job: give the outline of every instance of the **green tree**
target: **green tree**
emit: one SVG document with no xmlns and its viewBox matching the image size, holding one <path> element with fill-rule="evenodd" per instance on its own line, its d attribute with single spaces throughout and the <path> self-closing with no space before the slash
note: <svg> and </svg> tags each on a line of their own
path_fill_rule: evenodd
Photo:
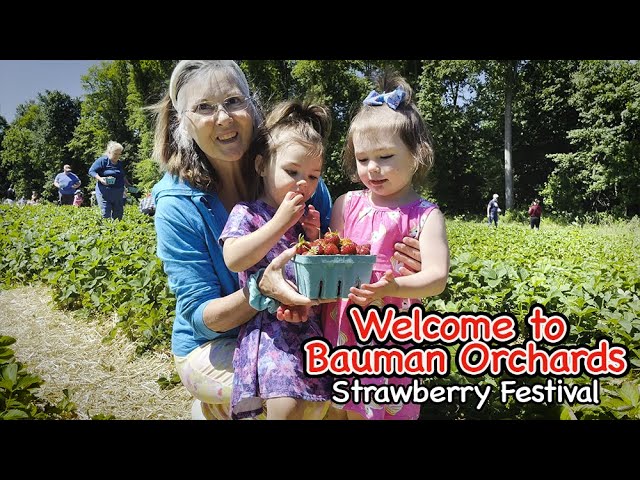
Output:
<svg viewBox="0 0 640 480">
<path fill-rule="evenodd" d="M 13 185 L 17 196 L 26 196 L 28 191 L 32 188 L 31 182 L 34 166 L 37 162 L 36 143 L 36 135 L 39 113 L 39 107 L 32 101 L 26 105 L 18 106 L 17 111 L 17 116 L 5 133 L 3 138 L 0 162 L 2 169 L 7 172 L 8 183 Z"/>
<path fill-rule="evenodd" d="M 289 60 L 243 60 L 237 62 L 245 74 L 252 90 L 257 96 L 257 98 L 262 107 L 268 110 L 272 106 L 278 102 L 297 95 L 298 89 L 291 71 L 296 62 Z"/>
<path fill-rule="evenodd" d="M 153 148 L 154 125 L 153 118 L 145 108 L 159 101 L 168 89 L 171 72 L 178 61 L 172 60 L 129 60 L 129 78 L 127 100 L 127 125 L 135 140 L 131 146 L 132 150 L 129 155 L 130 160 L 134 158 L 139 162 L 150 160 Z M 146 174 L 154 172 L 148 168 L 151 164 L 140 170 L 145 172 L 145 182 L 150 178 Z M 157 167 L 155 176 L 160 175 Z M 134 167 L 134 176 L 138 176 Z"/>
<path fill-rule="evenodd" d="M 127 105 L 130 64 L 125 60 L 116 60 L 91 66 L 88 73 L 82 77 L 83 87 L 86 93 L 82 103 L 80 121 L 69 144 L 70 149 L 76 161 L 83 165 L 85 170 L 89 168 L 95 159 L 102 154 L 108 141 L 113 140 L 119 142 L 125 147 L 122 157 L 125 161 L 129 159 L 129 155 L 136 150 L 137 144 L 134 133 L 128 125 L 128 114 Z"/>
<path fill-rule="evenodd" d="M 513 156 L 518 159 L 518 171 L 514 178 L 514 203 L 525 209 L 533 198 L 540 197 L 544 186 L 556 164 L 547 156 L 554 153 L 567 153 L 572 149 L 567 136 L 568 131 L 577 128 L 578 115 L 574 107 L 568 103 L 573 91 L 572 75 L 578 70 L 579 60 L 532 60 L 524 63 L 520 76 L 520 93 L 516 99 L 513 111 Z"/>
<path fill-rule="evenodd" d="M 71 98 L 68 94 L 57 91 L 46 90 L 44 94 L 40 93 L 37 97 L 37 103 L 40 107 L 35 139 L 35 145 L 36 157 L 34 166 L 34 187 L 40 191 L 48 192 L 55 191 L 51 184 L 56 174 L 61 171 L 64 164 L 68 162 L 86 185 L 86 175 L 82 168 L 80 163 L 73 159 L 71 153 L 68 148 L 68 144 L 73 137 L 73 133 L 79 121 L 80 113 L 80 100 Z"/>
<path fill-rule="evenodd" d="M 45 198 L 52 199 L 56 197 L 55 188 L 52 184 L 55 174 L 61 171 L 63 163 L 69 163 L 77 167 L 70 159 L 70 154 L 67 147 L 78 121 L 80 110 L 79 101 L 62 92 L 48 90 L 37 95 L 37 99 L 28 101 L 17 108 L 17 117 L 7 130 L 4 136 L 0 161 L 18 195 L 29 198 L 31 190 L 36 190 L 42 193 Z"/>
<path fill-rule="evenodd" d="M 576 108 L 579 116 L 578 127 L 568 132 L 573 151 L 569 153 L 560 153 L 550 156 L 555 163 L 555 168 L 545 187 L 544 192 L 555 210 L 576 213 L 609 211 L 616 215 L 629 216 L 640 212 L 640 140 L 637 135 L 640 130 L 640 64 L 629 61 L 583 61 L 573 76 L 574 92 L 569 103 Z"/>
<path fill-rule="evenodd" d="M 444 211 L 459 212 L 478 210 L 478 205 L 484 203 L 483 193 L 490 178 L 501 175 L 500 165 L 495 162 L 495 152 L 492 146 L 493 142 L 484 137 L 486 129 L 481 110 L 478 105 L 482 92 L 486 90 L 486 85 L 483 80 L 484 63 L 479 61 L 449 60 L 423 61 L 418 84 L 417 103 L 432 133 L 435 151 L 435 162 L 430 177 L 430 181 L 424 186 L 424 193 L 434 199 Z"/>
</svg>

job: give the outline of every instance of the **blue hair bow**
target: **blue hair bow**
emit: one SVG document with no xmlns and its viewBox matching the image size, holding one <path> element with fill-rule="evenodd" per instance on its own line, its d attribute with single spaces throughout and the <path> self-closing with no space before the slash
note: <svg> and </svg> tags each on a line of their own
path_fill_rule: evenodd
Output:
<svg viewBox="0 0 640 480">
<path fill-rule="evenodd" d="M 365 99 L 364 98 L 363 104 L 367 105 L 378 106 L 382 105 L 386 103 L 392 109 L 396 110 L 399 105 L 404 98 L 406 93 L 402 87 L 398 86 L 394 91 L 386 93 L 379 93 L 373 89 Z"/>
</svg>

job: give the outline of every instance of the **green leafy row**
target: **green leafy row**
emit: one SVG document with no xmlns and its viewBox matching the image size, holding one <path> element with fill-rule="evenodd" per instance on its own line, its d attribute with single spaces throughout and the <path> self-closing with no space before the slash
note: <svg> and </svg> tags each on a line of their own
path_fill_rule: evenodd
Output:
<svg viewBox="0 0 640 480">
<path fill-rule="evenodd" d="M 118 317 L 117 326 L 111 332 L 112 338 L 119 328 L 139 344 L 139 351 L 154 348 L 166 348 L 170 338 L 171 324 L 175 308 L 175 298 L 169 291 L 160 260 L 155 255 L 155 232 L 151 218 L 139 213 L 135 207 L 127 207 L 123 221 L 102 220 L 97 209 L 37 205 L 24 207 L 0 206 L 0 248 L 4 253 L 0 260 L 0 284 L 6 287 L 33 282 L 43 282 L 51 287 L 55 303 L 62 308 L 85 310 L 88 314 Z"/>
<path fill-rule="evenodd" d="M 452 258 L 448 287 L 440 296 L 424 300 L 427 309 L 442 312 L 511 312 L 521 323 L 533 303 L 542 304 L 548 313 L 558 312 L 566 316 L 570 325 L 570 334 L 565 344 L 594 344 L 596 337 L 605 336 L 627 348 L 632 369 L 624 378 L 602 378 L 602 404 L 595 406 L 566 405 L 502 404 L 495 399 L 479 412 L 473 406 L 448 403 L 424 405 L 423 415 L 428 418 L 640 418 L 640 298 L 640 226 L 637 220 L 605 226 L 560 226 L 544 220 L 541 231 L 533 231 L 521 223 L 501 222 L 499 228 L 488 228 L 486 224 L 453 219 L 446 222 Z M 44 206 L 0 207 L 0 284 L 6 287 L 40 281 L 50 285 L 57 305 L 67 308 L 81 308 L 94 315 L 117 315 L 119 328 L 139 344 L 139 350 L 152 348 L 169 349 L 171 324 L 175 309 L 175 299 L 168 289 L 161 263 L 155 255 L 155 234 L 151 219 L 128 206 L 122 222 L 102 221 L 96 210 Z M 469 378 L 459 374 L 453 366 L 451 375 L 445 379 L 427 379 L 427 384 L 495 384 L 499 380 L 489 377 Z M 586 383 L 590 378 L 566 379 L 566 383 Z M 522 323 L 519 330 L 526 336 L 529 332 Z M 526 384 L 540 379 L 520 379 Z"/>
<path fill-rule="evenodd" d="M 567 316 L 571 331 L 563 345 L 587 344 L 593 346 L 596 338 L 604 336 L 627 347 L 632 368 L 624 378 L 601 378 L 601 402 L 600 406 L 564 405 L 562 409 L 547 405 L 509 403 L 505 406 L 496 400 L 479 412 L 470 407 L 463 409 L 455 405 L 430 405 L 425 417 L 501 418 L 640 418 L 640 253 L 640 226 L 636 220 L 605 227 L 575 225 L 566 227 L 544 222 L 542 230 L 536 231 L 521 223 L 501 223 L 500 228 L 488 228 L 486 224 L 453 220 L 446 222 L 451 251 L 451 268 L 447 289 L 438 297 L 425 300 L 427 309 L 442 312 L 486 312 L 493 315 L 502 312 L 512 313 L 520 321 L 519 330 L 525 338 L 530 334 L 523 321 L 533 303 L 539 303 L 545 307 L 547 314 L 556 312 Z M 467 384 L 475 383 L 496 385 L 498 380 L 488 376 L 472 379 L 457 374 L 454 365 L 452 374 L 446 379 L 429 379 L 428 384 L 458 383 Z M 519 379 L 521 383 L 539 383 L 540 379 Z M 576 383 L 591 381 L 587 376 L 572 380 Z"/>
<path fill-rule="evenodd" d="M 27 372 L 23 364 L 15 359 L 14 352 L 10 347 L 16 340 L 12 337 L 0 335 L 0 420 L 31 419 L 68 419 L 76 417 L 76 406 L 70 399 L 70 393 L 67 389 L 63 390 L 64 397 L 57 404 L 53 404 L 37 396 L 37 391 L 43 383 L 42 378 Z"/>
</svg>

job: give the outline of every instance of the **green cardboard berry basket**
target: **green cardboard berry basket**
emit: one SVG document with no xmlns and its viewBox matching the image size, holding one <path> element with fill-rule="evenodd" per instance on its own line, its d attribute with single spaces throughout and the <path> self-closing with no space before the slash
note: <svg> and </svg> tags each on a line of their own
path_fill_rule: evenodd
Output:
<svg viewBox="0 0 640 480">
<path fill-rule="evenodd" d="M 293 260 L 297 286 L 301 294 L 313 299 L 347 298 L 351 286 L 359 287 L 362 283 L 369 283 L 374 265 L 376 261 L 376 255 L 296 255 Z"/>
</svg>

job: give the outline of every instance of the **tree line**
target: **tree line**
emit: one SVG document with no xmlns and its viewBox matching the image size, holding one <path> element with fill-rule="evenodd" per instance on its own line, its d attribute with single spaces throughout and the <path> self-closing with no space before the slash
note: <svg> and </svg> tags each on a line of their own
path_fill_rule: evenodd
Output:
<svg viewBox="0 0 640 480">
<path fill-rule="evenodd" d="M 285 98 L 309 96 L 332 107 L 334 122 L 323 176 L 335 197 L 354 187 L 342 172 L 340 158 L 348 124 L 359 103 L 375 85 L 373 79 L 385 72 L 398 71 L 414 87 L 417 104 L 432 130 L 436 154 L 436 163 L 421 192 L 438 203 L 447 214 L 482 213 L 491 194 L 499 192 L 509 210 L 524 210 L 534 197 L 542 197 L 546 211 L 566 216 L 605 211 L 622 218 L 640 214 L 640 66 L 636 61 L 565 60 L 244 60 L 240 63 L 260 103 L 266 108 Z M 175 60 L 114 60 L 92 66 L 83 77 L 84 98 L 72 98 L 63 92 L 46 90 L 17 108 L 15 120 L 9 123 L 0 115 L 0 188 L 4 191 L 11 183 L 19 194 L 36 190 L 52 200 L 56 193 L 51 181 L 67 162 L 88 186 L 87 169 L 102 152 L 108 140 L 116 140 L 125 147 L 123 155 L 134 183 L 148 190 L 161 174 L 151 158 L 154 120 L 144 107 L 157 102 L 166 91 Z"/>
</svg>

